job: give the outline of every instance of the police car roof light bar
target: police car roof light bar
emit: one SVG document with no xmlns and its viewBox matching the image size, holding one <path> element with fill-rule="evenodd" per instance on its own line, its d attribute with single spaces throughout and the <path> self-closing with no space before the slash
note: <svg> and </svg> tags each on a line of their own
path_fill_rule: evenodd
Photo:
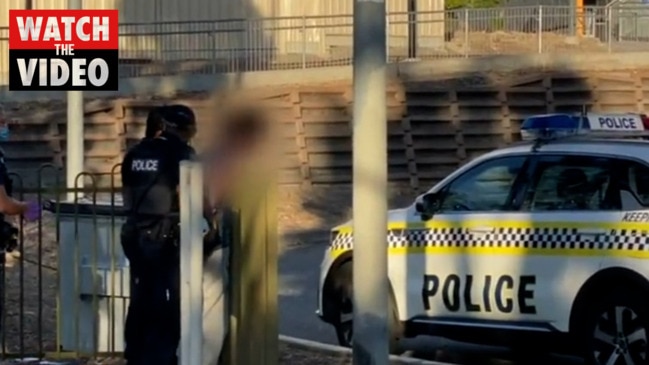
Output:
<svg viewBox="0 0 649 365">
<path fill-rule="evenodd" d="M 521 127 L 521 136 L 523 140 L 532 141 L 542 143 L 561 138 L 580 136 L 598 138 L 636 138 L 649 137 L 649 116 L 637 114 L 609 114 L 581 113 L 579 114 L 558 114 L 536 115 L 525 119 Z"/>
</svg>

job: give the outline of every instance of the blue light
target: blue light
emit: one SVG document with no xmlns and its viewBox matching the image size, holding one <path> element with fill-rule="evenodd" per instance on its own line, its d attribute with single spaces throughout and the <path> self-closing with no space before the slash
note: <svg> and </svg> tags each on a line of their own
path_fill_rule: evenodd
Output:
<svg viewBox="0 0 649 365">
<path fill-rule="evenodd" d="M 587 119 L 577 115 L 561 114 L 550 114 L 548 115 L 539 115 L 530 117 L 525 120 L 521 127 L 521 133 L 523 140 L 550 139 L 565 136 L 574 135 L 579 133 L 581 129 L 589 129 L 590 127 Z"/>
<path fill-rule="evenodd" d="M 521 128 L 524 129 L 575 129 L 580 127 L 579 125 L 582 118 L 579 116 L 564 114 L 552 114 L 548 115 L 539 115 L 530 117 L 525 120 Z"/>
</svg>

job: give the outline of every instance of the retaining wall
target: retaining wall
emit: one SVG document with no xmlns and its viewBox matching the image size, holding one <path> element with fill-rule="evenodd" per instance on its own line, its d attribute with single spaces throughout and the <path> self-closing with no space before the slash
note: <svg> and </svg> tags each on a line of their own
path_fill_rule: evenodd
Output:
<svg viewBox="0 0 649 365">
<path fill-rule="evenodd" d="M 389 170 L 391 182 L 407 182 L 414 189 L 426 188 L 475 156 L 517 141 L 521 120 L 532 114 L 568 111 L 581 111 L 584 105 L 595 111 L 624 112 L 644 112 L 647 108 L 649 89 L 649 68 L 645 70 L 596 72 L 567 71 L 557 72 L 538 71 L 519 76 L 505 73 L 498 82 L 476 74 L 432 82 L 392 81 L 388 88 Z M 282 168 L 281 183 L 295 185 L 346 184 L 351 182 L 351 124 L 352 88 L 349 83 L 332 85 L 272 87 L 258 90 L 274 113 L 276 123 L 281 124 L 285 157 Z M 160 100 L 117 99 L 110 101 L 97 101 L 86 104 L 86 170 L 106 174 L 121 158 L 125 150 L 143 135 L 145 118 L 149 108 L 160 103 Z M 14 169 L 31 171 L 40 164 L 50 162 L 61 166 L 65 159 L 65 109 L 46 112 L 41 104 L 34 104 L 29 109 L 16 112 L 20 121 L 11 141 L 5 145 L 9 163 Z M 185 103 L 196 110 L 203 132 L 207 136 L 211 120 L 221 107 L 218 100 L 206 94 L 174 100 Z"/>
</svg>

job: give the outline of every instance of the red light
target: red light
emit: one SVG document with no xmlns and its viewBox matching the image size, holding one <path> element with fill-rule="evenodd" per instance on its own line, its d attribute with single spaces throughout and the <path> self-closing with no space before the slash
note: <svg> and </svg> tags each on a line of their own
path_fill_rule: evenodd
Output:
<svg viewBox="0 0 649 365">
<path fill-rule="evenodd" d="M 649 130 L 649 117 L 647 115 L 643 114 L 641 114 L 640 117 L 643 123 L 644 128 L 645 130 Z"/>
</svg>

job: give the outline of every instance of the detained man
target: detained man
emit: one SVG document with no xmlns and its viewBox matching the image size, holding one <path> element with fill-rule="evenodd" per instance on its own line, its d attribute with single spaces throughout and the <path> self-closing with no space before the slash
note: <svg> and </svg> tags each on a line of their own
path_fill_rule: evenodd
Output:
<svg viewBox="0 0 649 365">
<path fill-rule="evenodd" d="M 209 224 L 209 232 L 204 236 L 205 258 L 203 284 L 203 365 L 218 365 L 229 328 L 228 283 L 229 244 L 232 240 L 233 216 L 230 207 L 234 189 L 241 179 L 241 165 L 255 150 L 265 133 L 264 124 L 260 115 L 250 111 L 234 113 L 224 121 L 219 141 L 204 156 L 206 189 L 205 216 Z"/>
</svg>

